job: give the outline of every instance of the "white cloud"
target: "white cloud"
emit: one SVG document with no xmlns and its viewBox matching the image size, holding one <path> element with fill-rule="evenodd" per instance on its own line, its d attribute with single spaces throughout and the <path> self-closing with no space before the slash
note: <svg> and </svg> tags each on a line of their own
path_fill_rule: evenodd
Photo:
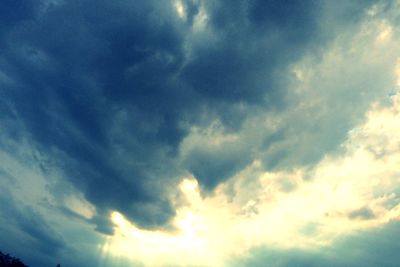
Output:
<svg viewBox="0 0 400 267">
<path fill-rule="evenodd" d="M 185 266 L 195 263 L 202 266 L 223 266 L 227 256 L 236 255 L 245 256 L 246 251 L 253 247 L 262 245 L 278 248 L 309 248 L 327 245 L 339 236 L 359 230 L 375 227 L 400 218 L 399 182 L 400 149 L 400 96 L 392 96 L 392 104 L 387 107 L 374 104 L 368 113 L 366 121 L 351 131 L 343 145 L 344 154 L 327 156 L 311 169 L 299 169 L 292 171 L 258 173 L 258 178 L 252 176 L 257 174 L 260 164 L 255 162 L 233 180 L 219 186 L 214 196 L 201 198 L 197 183 L 194 179 L 184 179 L 180 187 L 187 199 L 187 204 L 177 210 L 175 221 L 176 232 L 160 231 L 153 232 L 139 229 L 127 221 L 119 213 L 113 213 L 112 217 L 117 229 L 117 234 L 110 239 L 105 252 L 130 258 L 137 261 L 141 261 L 147 266 L 163 266 L 170 264 Z M 234 196 L 227 194 L 229 187 L 233 187 Z M 291 183 L 291 188 L 287 191 L 284 183 Z"/>
</svg>

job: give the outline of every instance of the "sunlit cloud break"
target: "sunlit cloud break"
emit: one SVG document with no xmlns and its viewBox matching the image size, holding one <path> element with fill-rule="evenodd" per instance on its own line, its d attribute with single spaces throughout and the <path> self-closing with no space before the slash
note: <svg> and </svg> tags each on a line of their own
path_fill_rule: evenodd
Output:
<svg viewBox="0 0 400 267">
<path fill-rule="evenodd" d="M 384 107 L 374 104 L 367 113 L 365 122 L 351 130 L 347 139 L 342 145 L 344 152 L 339 156 L 327 156 L 311 169 L 296 169 L 289 172 L 259 172 L 259 162 L 255 162 L 227 184 L 221 184 L 212 197 L 202 198 L 196 180 L 192 178 L 184 178 L 179 187 L 187 199 L 187 204 L 179 208 L 174 221 L 175 231 L 148 231 L 139 229 L 128 221 L 119 212 L 112 212 L 111 217 L 117 233 L 106 242 L 103 252 L 132 258 L 149 266 L 187 266 L 194 262 L 202 266 L 224 266 L 224 257 L 231 257 L 233 253 L 244 257 L 249 248 L 262 245 L 287 249 L 292 247 L 311 248 L 328 246 L 342 235 L 383 225 L 393 220 L 398 220 L 400 215 L 400 204 L 397 190 L 400 180 L 400 172 L 397 167 L 400 163 L 400 95 L 392 95 L 390 106 Z M 238 193 L 233 197 L 226 194 L 228 186 L 233 186 Z"/>
</svg>

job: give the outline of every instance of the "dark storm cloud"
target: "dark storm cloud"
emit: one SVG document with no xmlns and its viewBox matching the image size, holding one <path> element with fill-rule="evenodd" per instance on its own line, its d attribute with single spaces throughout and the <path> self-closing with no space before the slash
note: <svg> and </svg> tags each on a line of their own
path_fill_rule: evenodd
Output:
<svg viewBox="0 0 400 267">
<path fill-rule="evenodd" d="M 319 8 L 318 4 L 305 4 L 295 1 L 289 5 L 283 5 L 278 1 L 210 1 L 205 3 L 209 18 L 209 29 L 211 37 L 193 41 L 192 54 L 190 60 L 182 71 L 182 79 L 203 98 L 205 98 L 208 106 L 214 109 L 227 131 L 237 131 L 248 114 L 252 112 L 252 107 L 258 107 L 263 110 L 282 109 L 285 105 L 285 86 L 286 81 L 283 77 L 290 63 L 299 58 L 312 40 L 318 40 L 316 14 Z M 185 161 L 187 167 L 207 190 L 211 190 L 247 165 L 252 159 L 250 147 L 234 148 L 223 146 L 219 151 L 211 151 L 200 148 L 191 152 Z M 285 12 L 293 15 L 285 16 Z M 301 24 L 301 29 L 296 25 Z"/>
<path fill-rule="evenodd" d="M 226 180 L 230 177 L 250 163 L 249 160 L 251 158 L 243 148 L 233 145 L 228 144 L 214 150 L 206 147 L 204 148 L 197 148 L 187 156 L 185 163 L 188 169 L 201 183 L 201 187 L 206 191 L 210 191 L 216 187 L 221 182 Z"/>
<path fill-rule="evenodd" d="M 370 5 L 370 1 L 357 1 L 332 8 L 330 2 L 316 1 L 292 1 L 288 4 L 281 1 L 207 1 L 206 6 L 209 22 L 208 34 L 193 41 L 190 59 L 181 73 L 184 81 L 202 97 L 207 99 L 207 104 L 212 107 L 221 121 L 226 132 L 243 130 L 243 123 L 249 114 L 256 114 L 261 111 L 274 112 L 278 116 L 285 113 L 288 107 L 294 104 L 288 95 L 290 68 L 295 62 L 311 52 L 315 58 L 319 58 L 325 51 L 326 46 L 342 28 L 344 23 L 349 28 L 357 26 L 366 10 Z M 315 163 L 344 140 L 347 132 L 354 124 L 354 120 L 346 120 L 339 117 L 350 117 L 347 111 L 338 112 L 328 109 L 320 121 L 308 120 L 298 113 L 299 118 L 287 121 L 275 131 L 262 133 L 265 137 L 262 146 L 254 148 L 251 143 L 232 153 L 228 152 L 230 146 L 221 148 L 224 152 L 199 149 L 192 152 L 185 161 L 187 167 L 199 180 L 201 185 L 211 190 L 221 182 L 227 180 L 258 156 L 267 170 L 284 169 Z M 321 129 L 327 129 L 324 133 L 314 138 L 314 131 L 318 133 Z M 316 128 L 310 133 L 301 133 L 310 128 Z M 324 109 L 324 105 L 329 105 L 328 101 L 317 108 Z M 286 144 L 281 146 L 273 146 L 282 142 Z M 336 101 L 344 101 L 339 96 Z M 363 108 L 360 113 L 365 111 L 367 104 Z M 302 99 L 306 102 L 312 99 Z M 299 149 L 299 153 L 292 152 Z"/>
<path fill-rule="evenodd" d="M 117 210 L 143 227 L 156 227 L 166 224 L 175 211 L 167 199 L 181 175 L 188 171 L 193 172 L 203 187 L 211 190 L 222 181 L 227 179 L 251 161 L 252 154 L 247 151 L 219 152 L 192 151 L 179 165 L 179 146 L 193 125 L 206 125 L 217 118 L 228 131 L 237 131 L 252 108 L 281 110 L 285 107 L 285 75 L 291 63 L 302 56 L 306 48 L 319 46 L 325 42 L 318 20 L 320 13 L 320 2 L 292 1 L 284 6 L 281 1 L 206 1 L 205 6 L 209 21 L 202 33 L 191 33 L 196 15 L 201 11 L 197 1 L 184 2 L 187 12 L 186 21 L 181 21 L 169 1 L 113 1 L 2 1 L 0 7 L 1 21 L 0 81 L 2 86 L 0 105 L 2 122 L 6 123 L 8 134 L 17 140 L 24 131 L 33 145 L 51 159 L 48 167 L 63 169 L 65 178 L 84 193 L 85 198 L 96 207 L 97 215 L 92 219 L 100 232 L 111 233 L 112 229 L 108 219 L 110 210 Z"/>
<path fill-rule="evenodd" d="M 170 5 L 152 5 L 148 2 L 104 1 L 68 1 L 68 3 L 50 4 L 45 11 L 34 5 L 14 4 L 19 7 L 12 10 L 18 14 L 3 18 L 11 25 L 4 30 L 2 36 L 1 71 L 10 81 L 2 92 L 2 109 L 6 111 L 3 116 L 12 121 L 13 117 L 22 122 L 32 140 L 41 151 L 53 158 L 54 167 L 61 167 L 65 172 L 65 177 L 84 193 L 86 198 L 97 207 L 99 215 L 109 217 L 108 210 L 117 209 L 144 226 L 150 227 L 165 223 L 174 212 L 157 184 L 159 179 L 166 179 L 175 172 L 166 156 L 175 154 L 177 145 L 184 134 L 178 123 L 181 115 L 179 103 L 184 94 L 177 93 L 181 88 L 174 85 L 173 76 L 182 62 L 182 35 L 174 24 Z M 152 205 L 158 207 L 143 211 L 139 205 Z M 2 13 L 15 6 L 2 4 Z"/>
<path fill-rule="evenodd" d="M 317 12 L 318 6 L 294 2 L 289 5 L 284 5 L 277 1 L 209 1 L 207 5 L 210 18 L 210 28 L 218 38 L 202 40 L 206 43 L 195 44 L 192 58 L 183 71 L 183 76 L 190 85 L 203 96 L 212 100 L 232 103 L 239 102 L 250 104 L 270 105 L 276 107 L 281 104 L 284 93 L 279 77 L 287 68 L 287 64 L 301 55 L 304 48 L 311 40 L 317 37 L 315 17 L 313 13 Z M 301 24 L 302 28 L 296 27 L 297 23 Z M 227 117 L 227 121 L 237 119 Z M 292 14 L 284 17 L 284 13 Z"/>
<path fill-rule="evenodd" d="M 28 1 L 20 0 L 5 0 L 0 3 L 0 15 L 2 19 L 2 23 L 0 27 L 0 32 L 6 31 L 8 29 L 18 23 L 22 20 L 29 19 L 33 18 L 34 15 L 35 5 L 34 1 L 26 0 Z"/>
</svg>

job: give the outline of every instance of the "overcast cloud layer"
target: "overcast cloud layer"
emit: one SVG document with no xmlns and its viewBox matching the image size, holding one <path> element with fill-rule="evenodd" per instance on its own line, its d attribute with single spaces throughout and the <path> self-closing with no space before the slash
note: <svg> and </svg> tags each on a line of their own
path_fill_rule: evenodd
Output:
<svg viewBox="0 0 400 267">
<path fill-rule="evenodd" d="M 32 267 L 61 265 L 66 266 L 288 266 L 395 266 L 400 260 L 395 252 L 398 248 L 400 205 L 400 121 L 399 113 L 400 65 L 400 1 L 333 1 L 189 0 L 143 1 L 129 0 L 1 0 L 0 5 L 0 239 L 0 250 L 14 254 Z"/>
</svg>

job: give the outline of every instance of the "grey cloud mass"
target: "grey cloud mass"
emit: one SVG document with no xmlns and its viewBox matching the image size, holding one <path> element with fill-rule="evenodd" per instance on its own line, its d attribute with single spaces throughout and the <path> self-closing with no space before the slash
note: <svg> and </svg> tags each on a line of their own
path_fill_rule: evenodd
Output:
<svg viewBox="0 0 400 267">
<path fill-rule="evenodd" d="M 399 259 L 397 252 L 399 248 L 395 240 L 399 235 L 399 227 L 398 223 L 393 223 L 384 229 L 378 229 L 366 232 L 353 234 L 352 237 L 342 238 L 334 243 L 325 247 L 321 250 L 277 250 L 265 248 L 260 248 L 252 252 L 254 256 L 247 261 L 243 261 L 233 262 L 231 266 L 252 266 L 256 267 L 261 266 L 287 267 L 324 266 L 334 267 L 345 266 L 353 267 L 366 266 L 366 267 L 373 266 L 392 267 L 397 266 Z"/>
<path fill-rule="evenodd" d="M 70 182 L 84 192 L 86 198 L 95 205 L 100 218 L 111 209 L 119 210 L 145 228 L 165 224 L 174 213 L 167 199 L 168 187 L 173 186 L 184 171 L 175 161 L 179 145 L 191 126 L 219 118 L 228 129 L 237 130 L 245 117 L 247 108 L 257 104 L 263 108 L 283 108 L 285 90 L 280 78 L 288 64 L 301 55 L 303 48 L 317 36 L 315 16 L 319 5 L 296 2 L 288 6 L 275 2 L 252 2 L 245 5 L 239 1 L 227 4 L 222 2 L 208 3 L 210 25 L 206 28 L 214 38 L 191 37 L 187 33 L 192 25 L 179 22 L 170 3 L 131 1 L 71 1 L 43 4 L 16 1 L 11 4 L 3 2 L 2 10 L 16 6 L 16 14 L 7 20 L 10 25 L 3 29 L 1 63 L 2 71 L 11 82 L 4 85 L 2 101 L 3 116 L 10 120 L 15 117 L 29 134 L 32 143 L 45 154 L 51 155 L 53 168 L 62 168 Z M 236 171 L 229 166 L 244 166 L 233 159 L 208 160 L 210 155 L 201 156 L 202 151 L 194 151 L 190 157 L 195 162 L 183 167 L 194 173 L 205 187 L 211 189 Z M 194 17 L 199 3 L 189 1 Z M 260 10 L 272 8 L 273 17 Z M 234 110 L 237 104 L 246 106 L 243 110 Z M 294 26 L 300 22 L 305 23 L 301 30 Z M 295 12 L 296 16 L 284 16 L 285 12 Z M 155 208 L 142 209 L 144 204 Z"/>
</svg>

